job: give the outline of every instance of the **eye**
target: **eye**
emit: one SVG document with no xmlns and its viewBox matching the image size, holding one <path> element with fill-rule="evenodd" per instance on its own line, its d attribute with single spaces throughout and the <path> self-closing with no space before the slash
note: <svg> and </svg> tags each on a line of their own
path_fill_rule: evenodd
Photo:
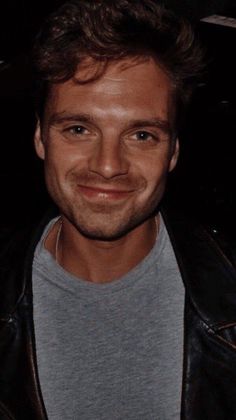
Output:
<svg viewBox="0 0 236 420">
<path fill-rule="evenodd" d="M 88 130 L 84 127 L 80 125 L 77 125 L 69 127 L 65 130 L 74 135 L 84 135 L 88 134 Z"/>
<path fill-rule="evenodd" d="M 156 139 L 156 136 L 153 134 L 152 134 L 149 132 L 142 130 L 144 131 L 139 131 L 135 133 L 135 136 L 137 140 L 143 142 L 141 141 L 145 142 L 148 141 L 152 141 Z"/>
</svg>

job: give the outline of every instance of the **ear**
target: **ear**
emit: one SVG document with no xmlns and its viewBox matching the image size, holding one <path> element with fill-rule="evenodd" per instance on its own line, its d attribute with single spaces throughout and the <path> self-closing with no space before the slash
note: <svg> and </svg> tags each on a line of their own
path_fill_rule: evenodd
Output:
<svg viewBox="0 0 236 420">
<path fill-rule="evenodd" d="M 43 159 L 44 161 L 45 155 L 45 148 L 44 143 L 42 139 L 42 135 L 40 123 L 38 120 L 37 124 L 34 137 L 34 143 L 36 152 L 39 158 Z"/>
<path fill-rule="evenodd" d="M 173 148 L 172 155 L 169 166 L 169 172 L 171 172 L 175 167 L 177 163 L 179 155 L 179 141 L 178 137 L 175 141 L 174 147 Z"/>
</svg>

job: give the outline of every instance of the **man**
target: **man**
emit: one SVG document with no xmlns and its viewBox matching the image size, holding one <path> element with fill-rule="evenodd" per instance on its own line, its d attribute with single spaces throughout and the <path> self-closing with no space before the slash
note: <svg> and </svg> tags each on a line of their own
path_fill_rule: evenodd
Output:
<svg viewBox="0 0 236 420">
<path fill-rule="evenodd" d="M 172 208 L 172 216 L 160 208 L 168 174 L 175 167 L 179 152 L 178 130 L 198 72 L 201 67 L 201 53 L 188 26 L 152 0 L 85 1 L 75 0 L 65 4 L 48 20 L 37 38 L 34 57 L 39 81 L 37 103 L 38 122 L 35 134 L 36 153 L 44 162 L 47 188 L 58 209 L 57 215 L 48 215 L 33 234 L 19 235 L 6 247 L 1 259 L 0 405 L 1 419 L 191 419 L 233 419 L 236 415 L 236 357 L 234 331 L 236 313 L 234 301 L 236 275 L 231 263 L 205 231 L 180 219 Z"/>
</svg>

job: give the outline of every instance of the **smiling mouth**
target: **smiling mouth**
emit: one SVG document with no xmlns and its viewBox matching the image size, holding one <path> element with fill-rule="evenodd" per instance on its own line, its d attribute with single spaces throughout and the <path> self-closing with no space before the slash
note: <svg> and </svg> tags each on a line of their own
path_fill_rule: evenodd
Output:
<svg viewBox="0 0 236 420">
<path fill-rule="evenodd" d="M 124 199 L 130 195 L 133 191 L 134 190 L 126 190 L 110 188 L 92 187 L 90 186 L 78 185 L 78 188 L 80 192 L 84 196 L 89 199 L 108 200 L 119 200 Z"/>
</svg>

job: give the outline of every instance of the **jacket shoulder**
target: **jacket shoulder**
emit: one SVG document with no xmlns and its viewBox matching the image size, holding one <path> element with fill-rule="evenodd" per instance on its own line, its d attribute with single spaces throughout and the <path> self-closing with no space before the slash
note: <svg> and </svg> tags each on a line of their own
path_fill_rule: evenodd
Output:
<svg viewBox="0 0 236 420">
<path fill-rule="evenodd" d="M 18 230 L 14 229 L 5 230 L 0 233 L 0 313 L 1 319 L 12 313 L 17 304 L 23 294 L 25 287 L 25 262 L 28 249 L 31 238 L 32 228 Z"/>
<path fill-rule="evenodd" d="M 193 306 L 204 323 L 215 330 L 227 324 L 236 323 L 236 271 L 233 259 L 233 252 L 226 238 L 222 239 L 219 235 L 217 239 L 211 234 L 210 230 L 185 216 L 169 214 L 165 213 L 165 220 L 169 234 L 175 253 L 187 294 Z"/>
<path fill-rule="evenodd" d="M 4 317 L 8 314 L 13 313 L 18 303 L 22 298 L 26 292 L 31 293 L 32 268 L 35 249 L 45 227 L 51 218 L 55 216 L 55 208 L 49 210 L 40 222 L 34 222 L 23 228 L 17 229 L 18 228 L 5 229 L 0 232 L 0 317 Z"/>
</svg>

